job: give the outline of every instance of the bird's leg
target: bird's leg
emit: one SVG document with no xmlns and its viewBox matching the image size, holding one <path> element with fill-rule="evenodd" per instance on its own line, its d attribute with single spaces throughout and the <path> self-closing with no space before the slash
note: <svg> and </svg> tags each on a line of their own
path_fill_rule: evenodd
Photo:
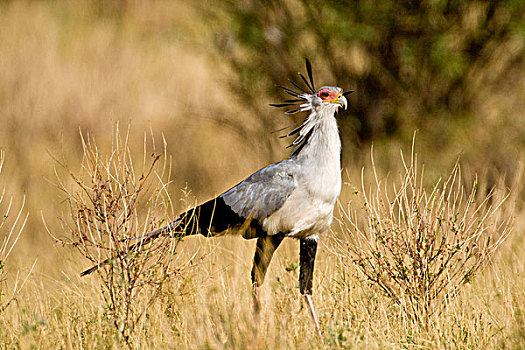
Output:
<svg viewBox="0 0 525 350">
<path fill-rule="evenodd" d="M 253 287 L 253 307 L 256 315 L 258 315 L 260 310 L 260 300 L 259 302 L 260 287 L 254 284 Z"/>
<path fill-rule="evenodd" d="M 322 339 L 318 318 L 311 298 L 314 266 L 315 259 L 318 241 L 318 235 L 300 239 L 300 291 L 305 297 L 308 307 L 316 328 L 317 333 L 320 339 Z"/>
<path fill-rule="evenodd" d="M 316 313 L 315 310 L 312 299 L 310 294 L 305 294 L 305 298 L 310 312 L 310 314 L 313 320 L 317 331 L 317 335 L 318 335 L 320 339 L 322 339 L 322 335 L 320 329 L 318 318 Z"/>
<path fill-rule="evenodd" d="M 254 301 L 254 309 L 257 315 L 260 309 L 259 294 L 259 288 L 263 283 L 268 266 L 275 251 L 284 238 L 284 234 L 260 237 L 257 239 L 257 243 L 251 275 L 252 275 L 252 284 L 254 289 L 253 293 Z"/>
</svg>

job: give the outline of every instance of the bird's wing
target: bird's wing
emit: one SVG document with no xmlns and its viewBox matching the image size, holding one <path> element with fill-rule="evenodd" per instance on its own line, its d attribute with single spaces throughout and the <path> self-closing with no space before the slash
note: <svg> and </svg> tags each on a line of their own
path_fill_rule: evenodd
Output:
<svg viewBox="0 0 525 350">
<path fill-rule="evenodd" d="M 294 175 L 297 165 L 289 159 L 268 166 L 258 171 L 217 198 L 212 199 L 180 215 L 178 219 L 167 226 L 133 239 L 141 239 L 141 241 L 128 247 L 128 251 L 132 251 L 157 238 L 181 226 L 186 230 L 185 235 L 194 234 L 198 232 L 204 232 L 207 236 L 210 231 L 221 232 L 236 225 L 247 219 L 253 219 L 261 221 L 281 208 L 296 186 L 294 179 Z M 92 273 L 100 267 L 109 263 L 111 259 L 107 259 L 80 274 L 82 276 Z"/>
<path fill-rule="evenodd" d="M 256 172 L 246 179 L 220 196 L 229 207 L 239 216 L 246 219 L 250 218 L 260 221 L 266 218 L 282 207 L 287 199 L 296 188 L 296 184 L 294 180 L 295 164 L 288 159 L 283 161 L 270 165 Z"/>
</svg>

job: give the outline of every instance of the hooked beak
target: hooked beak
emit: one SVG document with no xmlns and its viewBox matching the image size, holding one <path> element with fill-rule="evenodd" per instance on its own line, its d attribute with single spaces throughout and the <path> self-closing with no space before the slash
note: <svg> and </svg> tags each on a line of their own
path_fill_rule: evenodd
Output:
<svg viewBox="0 0 525 350">
<path fill-rule="evenodd" d="M 334 100 L 334 103 L 341 104 L 339 105 L 344 106 L 345 111 L 347 108 L 347 100 L 345 96 L 342 96 L 336 100 Z"/>
</svg>

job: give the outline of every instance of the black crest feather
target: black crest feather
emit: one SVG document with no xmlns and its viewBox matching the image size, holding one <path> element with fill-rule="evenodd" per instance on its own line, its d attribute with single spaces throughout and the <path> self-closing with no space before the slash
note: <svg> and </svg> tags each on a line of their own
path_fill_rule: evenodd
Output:
<svg viewBox="0 0 525 350">
<path fill-rule="evenodd" d="M 307 89 L 304 88 L 294 81 L 289 78 L 289 82 L 299 91 L 296 91 L 290 88 L 279 85 L 276 87 L 281 89 L 286 93 L 296 98 L 283 101 L 286 103 L 270 104 L 270 106 L 275 107 L 287 107 L 301 103 L 308 100 L 300 95 L 307 94 L 313 94 L 316 92 L 315 87 L 313 76 L 312 67 L 310 61 L 306 57 L 305 63 L 308 79 L 300 72 L 298 74 L 305 85 Z M 299 112 L 301 108 L 292 110 L 286 112 L 286 114 L 293 114 Z"/>
<path fill-rule="evenodd" d="M 313 78 L 312 67 L 310 62 L 307 57 L 305 60 L 305 62 L 307 71 L 311 86 L 313 88 L 313 92 L 315 92 L 315 86 Z"/>
<path fill-rule="evenodd" d="M 304 84 L 305 88 L 301 85 L 290 79 L 289 82 L 293 85 L 293 89 L 279 85 L 276 86 L 286 93 L 294 97 L 294 99 L 288 99 L 283 102 L 285 103 L 276 103 L 270 104 L 270 106 L 277 107 L 297 107 L 285 112 L 288 115 L 311 110 L 313 108 L 311 101 L 316 92 L 313 74 L 312 66 L 309 60 L 306 57 L 305 62 L 307 77 L 300 72 L 298 74 Z M 292 156 L 297 155 L 308 141 L 313 132 L 316 123 L 308 118 L 302 122 L 303 123 L 295 127 L 285 135 L 281 136 L 281 138 L 293 136 L 297 137 L 288 147 L 295 147 L 291 155 Z M 343 93 L 344 96 L 351 94 L 354 91 L 348 91 Z M 279 131 L 281 131 L 289 128 L 284 128 Z"/>
</svg>

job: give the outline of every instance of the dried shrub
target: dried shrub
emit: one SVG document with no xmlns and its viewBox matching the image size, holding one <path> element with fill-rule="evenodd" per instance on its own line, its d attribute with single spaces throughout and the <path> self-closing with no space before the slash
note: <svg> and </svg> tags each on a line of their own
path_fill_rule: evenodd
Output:
<svg viewBox="0 0 525 350">
<path fill-rule="evenodd" d="M 477 178 L 469 191 L 462 183 L 460 167 L 457 163 L 446 181 L 437 181 L 429 191 L 424 184 L 424 171 L 418 167 L 416 156 L 412 153 L 409 165 L 402 159 L 404 170 L 398 183 L 390 187 L 387 181 L 380 181 L 374 164 L 375 186 L 367 190 L 363 181 L 362 190 L 353 192 L 363 204 L 359 214 L 350 208 L 342 208 L 343 216 L 340 222 L 343 232 L 347 232 L 347 241 L 343 244 L 345 256 L 349 257 L 371 284 L 379 289 L 394 302 L 399 305 L 410 320 L 428 326 L 429 318 L 437 311 L 442 310 L 447 301 L 457 295 L 461 287 L 472 280 L 481 267 L 485 264 L 507 236 L 509 231 L 509 220 L 501 217 L 501 206 L 507 197 L 497 198 L 494 191 L 479 191 Z"/>
<path fill-rule="evenodd" d="M 148 151 L 148 138 L 144 136 L 144 153 L 141 172 L 136 169 L 130 149 L 129 131 L 122 136 L 117 124 L 113 133 L 111 152 L 105 156 L 92 136 L 82 136 L 83 156 L 80 170 L 74 173 L 65 162 L 60 162 L 56 172 L 59 188 L 63 191 L 68 207 L 68 215 L 62 219 L 63 224 L 69 235 L 68 239 L 56 238 L 59 242 L 73 246 L 89 261 L 94 265 L 101 264 L 96 271 L 101 280 L 103 301 L 107 319 L 115 328 L 121 340 L 130 347 L 133 343 L 133 336 L 137 330 L 139 322 L 147 309 L 162 290 L 163 286 L 174 276 L 180 275 L 182 267 L 177 267 L 175 260 L 175 249 L 180 239 L 174 239 L 175 233 L 166 234 L 164 239 L 142 244 L 141 236 L 162 226 L 166 221 L 156 219 L 156 215 L 163 218 L 169 217 L 172 209 L 172 202 L 167 191 L 170 175 L 170 166 L 167 160 L 164 141 L 164 158 L 155 151 L 155 142 L 152 136 L 153 151 Z"/>
</svg>

